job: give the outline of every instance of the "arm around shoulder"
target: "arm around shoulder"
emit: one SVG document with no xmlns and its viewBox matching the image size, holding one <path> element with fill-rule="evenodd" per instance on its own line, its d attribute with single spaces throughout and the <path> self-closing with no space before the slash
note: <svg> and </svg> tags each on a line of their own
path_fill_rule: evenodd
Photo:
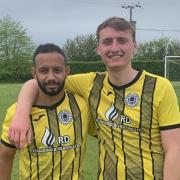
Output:
<svg viewBox="0 0 180 180">
<path fill-rule="evenodd" d="M 29 116 L 31 112 L 32 106 L 35 101 L 35 100 L 38 95 L 38 85 L 36 80 L 34 79 L 27 81 L 23 86 L 19 94 L 18 99 L 16 110 L 16 112 L 9 129 L 9 138 L 13 144 L 14 144 L 21 149 L 24 145 L 24 144 L 29 143 L 31 142 L 32 134 L 30 128 L 30 123 Z"/>
<path fill-rule="evenodd" d="M 38 95 L 38 84 L 36 80 L 34 79 L 32 79 L 24 83 L 24 85 L 22 87 L 18 96 L 18 101 L 16 110 L 16 114 L 20 112 L 22 115 L 22 113 L 29 116 L 29 115 L 31 112 L 32 106 L 34 103 Z"/>
</svg>

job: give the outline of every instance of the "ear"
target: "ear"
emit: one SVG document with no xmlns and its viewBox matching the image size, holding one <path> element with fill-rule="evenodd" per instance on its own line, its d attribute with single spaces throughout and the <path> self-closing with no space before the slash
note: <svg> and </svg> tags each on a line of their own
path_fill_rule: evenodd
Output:
<svg viewBox="0 0 180 180">
<path fill-rule="evenodd" d="M 138 46 L 135 40 L 134 45 L 134 54 L 136 54 L 138 49 Z"/>
<path fill-rule="evenodd" d="M 99 46 L 97 46 L 96 49 L 96 53 L 99 55 L 101 55 L 99 48 Z"/>
<path fill-rule="evenodd" d="M 32 75 L 35 80 L 36 78 L 36 72 L 35 67 L 32 67 Z"/>
</svg>

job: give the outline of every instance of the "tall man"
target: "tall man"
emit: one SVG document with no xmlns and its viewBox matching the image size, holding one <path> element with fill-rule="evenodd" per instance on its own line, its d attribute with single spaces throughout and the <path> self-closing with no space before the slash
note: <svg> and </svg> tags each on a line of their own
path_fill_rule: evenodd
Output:
<svg viewBox="0 0 180 180">
<path fill-rule="evenodd" d="M 66 83 L 66 88 L 81 95 L 88 101 L 93 118 L 97 126 L 100 152 L 99 155 L 100 163 L 99 172 L 98 176 L 99 180 L 131 180 L 152 180 L 156 179 L 173 180 L 179 180 L 180 176 L 180 120 L 180 116 L 177 98 L 174 90 L 170 82 L 165 78 L 143 71 L 138 71 L 132 68 L 132 59 L 133 55 L 137 49 L 137 45 L 135 39 L 135 32 L 129 22 L 122 18 L 117 17 L 113 17 L 106 20 L 97 27 L 97 37 L 98 43 L 97 48 L 97 52 L 101 57 L 107 68 L 107 72 L 103 73 L 91 73 L 69 76 Z M 18 130 L 15 133 L 13 127 L 10 135 L 15 142 L 24 141 L 27 130 L 23 130 L 25 123 L 17 128 L 18 121 L 25 121 L 21 119 L 26 119 L 31 107 L 32 101 L 36 95 L 35 91 L 37 84 L 34 80 L 26 83 L 20 95 L 19 101 L 19 105 L 13 126 Z M 21 107 L 26 101 L 26 110 L 20 118 Z M 28 98 L 25 94 L 31 94 Z"/>
<path fill-rule="evenodd" d="M 68 69 L 65 54 L 59 47 L 53 44 L 46 44 L 44 45 L 40 45 L 36 50 L 34 54 L 33 61 L 34 66 L 33 69 L 33 77 L 37 80 L 39 93 L 31 112 L 30 121 L 34 138 L 31 145 L 27 145 L 20 153 L 20 178 L 24 180 L 27 179 L 38 180 L 47 179 L 58 180 L 56 179 L 65 180 L 76 180 L 83 179 L 83 174 L 84 158 L 87 134 L 89 123 L 89 113 L 87 105 L 83 99 L 77 95 L 70 93 L 64 91 L 64 85 L 65 79 L 68 73 Z M 11 144 L 8 138 L 8 129 L 15 112 L 16 104 L 13 104 L 8 110 L 3 126 L 0 148 L 0 179 L 6 180 L 10 179 L 13 160 L 16 150 L 15 146 Z"/>
</svg>

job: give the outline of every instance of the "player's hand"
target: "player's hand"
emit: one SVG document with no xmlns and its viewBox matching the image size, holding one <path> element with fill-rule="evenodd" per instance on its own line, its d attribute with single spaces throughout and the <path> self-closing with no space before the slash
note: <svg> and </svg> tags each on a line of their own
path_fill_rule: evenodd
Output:
<svg viewBox="0 0 180 180">
<path fill-rule="evenodd" d="M 32 138 L 32 131 L 30 123 L 30 119 L 26 119 L 30 117 L 24 117 L 20 115 L 15 115 L 10 126 L 9 130 L 8 137 L 11 143 L 17 147 L 15 148 L 22 150 L 27 144 L 31 144 Z"/>
</svg>

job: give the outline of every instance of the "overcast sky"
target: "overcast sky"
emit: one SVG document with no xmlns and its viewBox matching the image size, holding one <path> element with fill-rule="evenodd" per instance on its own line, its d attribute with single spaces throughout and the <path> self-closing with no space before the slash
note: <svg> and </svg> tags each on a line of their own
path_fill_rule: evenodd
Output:
<svg viewBox="0 0 180 180">
<path fill-rule="evenodd" d="M 0 16 L 1 18 L 7 15 L 16 20 L 20 21 L 23 27 L 27 29 L 28 34 L 36 44 L 50 42 L 55 43 L 59 45 L 63 45 L 67 39 L 71 39 L 78 35 L 83 35 L 95 33 L 97 26 L 108 17 L 113 16 L 120 16 L 129 20 L 130 15 L 129 10 L 121 7 L 123 5 L 131 5 L 140 4 L 142 8 L 134 8 L 132 12 L 132 17 L 136 22 L 137 34 L 136 34 L 138 42 L 146 41 L 163 37 L 167 37 L 180 40 L 180 0 L 138 0 L 140 1 L 132 0 L 0 0 Z"/>
</svg>

